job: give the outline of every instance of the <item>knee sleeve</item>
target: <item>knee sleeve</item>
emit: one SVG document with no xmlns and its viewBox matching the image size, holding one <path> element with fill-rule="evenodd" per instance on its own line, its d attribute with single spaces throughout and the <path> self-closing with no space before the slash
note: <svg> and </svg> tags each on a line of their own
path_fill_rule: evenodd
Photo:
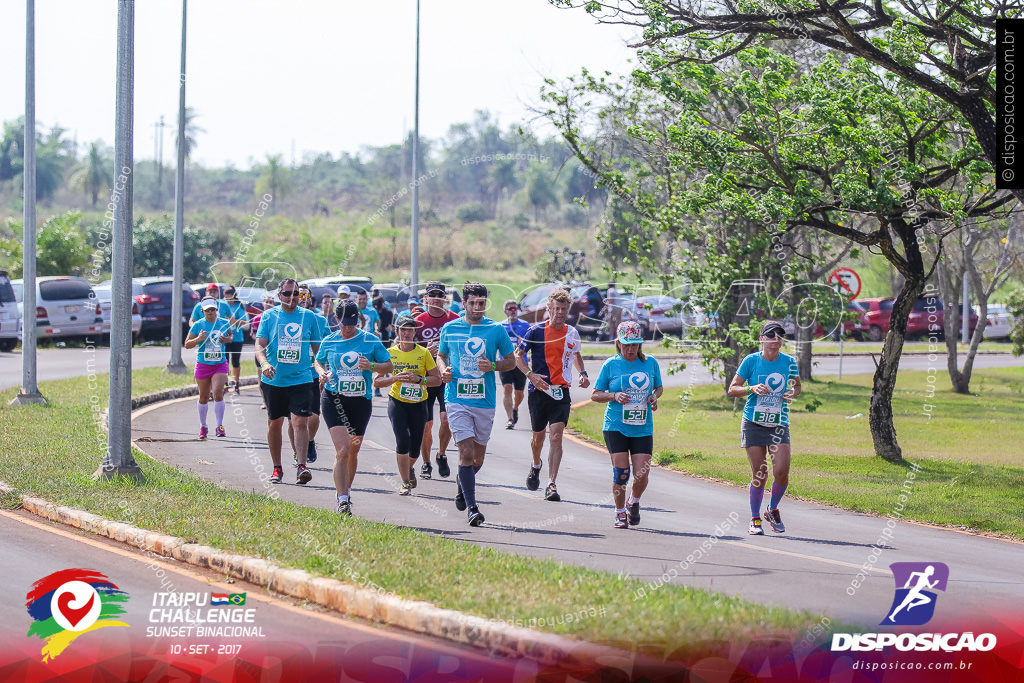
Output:
<svg viewBox="0 0 1024 683">
<path fill-rule="evenodd" d="M 629 482 L 630 475 L 630 467 L 621 468 L 613 466 L 613 484 L 622 486 Z"/>
</svg>

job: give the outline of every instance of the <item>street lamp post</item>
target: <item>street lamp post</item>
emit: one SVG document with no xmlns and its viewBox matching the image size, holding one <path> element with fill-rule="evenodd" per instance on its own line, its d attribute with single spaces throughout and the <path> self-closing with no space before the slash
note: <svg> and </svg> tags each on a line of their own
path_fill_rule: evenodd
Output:
<svg viewBox="0 0 1024 683">
<path fill-rule="evenodd" d="M 182 343 L 183 331 L 181 322 L 183 311 L 183 213 L 185 146 L 185 95 L 187 0 L 182 0 L 181 52 L 180 61 L 176 183 L 175 188 L 175 215 L 172 264 L 173 282 L 171 324 L 171 357 L 165 369 L 169 373 L 182 374 L 188 371 L 182 360 Z"/>
<path fill-rule="evenodd" d="M 418 175 L 419 117 L 419 68 L 420 46 L 420 0 L 416 0 L 416 45 L 415 68 L 414 121 L 414 130 L 412 148 L 412 219 L 411 230 L 412 234 L 411 255 L 411 276 L 412 290 L 415 295 L 419 282 L 419 255 L 418 251 L 419 237 L 419 190 Z"/>
</svg>

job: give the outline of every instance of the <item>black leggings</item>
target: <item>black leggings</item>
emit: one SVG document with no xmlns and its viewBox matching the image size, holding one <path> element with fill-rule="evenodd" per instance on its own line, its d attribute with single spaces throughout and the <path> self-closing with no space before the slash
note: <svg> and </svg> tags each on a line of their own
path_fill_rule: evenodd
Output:
<svg viewBox="0 0 1024 683">
<path fill-rule="evenodd" d="M 415 459 L 419 454 L 424 432 L 427 417 L 426 402 L 408 403 L 389 397 L 388 408 L 388 416 L 391 421 L 396 441 L 396 453 L 409 455 Z"/>
</svg>

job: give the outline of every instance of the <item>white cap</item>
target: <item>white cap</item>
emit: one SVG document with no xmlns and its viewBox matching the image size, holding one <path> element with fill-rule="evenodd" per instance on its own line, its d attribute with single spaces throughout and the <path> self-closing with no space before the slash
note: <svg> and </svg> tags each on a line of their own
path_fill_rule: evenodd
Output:
<svg viewBox="0 0 1024 683">
<path fill-rule="evenodd" d="M 348 285 L 340 285 L 337 290 L 337 295 L 340 296 L 343 294 L 346 295 L 351 295 L 351 291 Z"/>
</svg>

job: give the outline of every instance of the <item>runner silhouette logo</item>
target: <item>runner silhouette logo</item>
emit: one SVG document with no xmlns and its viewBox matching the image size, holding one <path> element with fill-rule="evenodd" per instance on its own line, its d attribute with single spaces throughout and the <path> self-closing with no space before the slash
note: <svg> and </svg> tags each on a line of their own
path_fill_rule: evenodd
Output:
<svg viewBox="0 0 1024 683">
<path fill-rule="evenodd" d="M 889 565 L 894 574 L 895 592 L 893 602 L 880 625 L 900 625 L 907 626 L 922 625 L 930 621 L 934 614 L 937 598 L 936 590 L 945 592 L 949 576 L 949 569 L 946 564 L 937 562 L 900 562 Z"/>
</svg>

